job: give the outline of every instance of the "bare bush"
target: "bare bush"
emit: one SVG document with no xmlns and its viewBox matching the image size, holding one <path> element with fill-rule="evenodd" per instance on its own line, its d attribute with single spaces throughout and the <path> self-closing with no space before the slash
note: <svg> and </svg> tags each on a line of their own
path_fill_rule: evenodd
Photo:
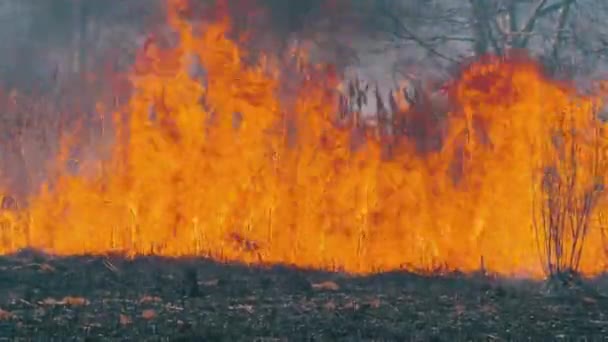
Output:
<svg viewBox="0 0 608 342">
<path fill-rule="evenodd" d="M 556 277 L 564 280 L 566 276 L 578 273 L 586 239 L 590 228 L 595 208 L 603 192 L 603 175 L 606 170 L 600 152 L 600 144 L 599 127 L 594 127 L 590 137 L 585 139 L 582 131 L 574 127 L 566 118 L 555 134 L 549 148 L 550 157 L 554 162 L 545 168 L 542 177 L 539 181 L 540 193 L 535 193 L 535 205 L 533 226 L 544 270 L 550 278 Z"/>
</svg>

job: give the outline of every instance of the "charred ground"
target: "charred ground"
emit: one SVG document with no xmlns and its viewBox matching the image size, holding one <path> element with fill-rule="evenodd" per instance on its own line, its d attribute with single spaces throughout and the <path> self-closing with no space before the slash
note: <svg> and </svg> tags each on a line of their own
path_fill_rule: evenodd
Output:
<svg viewBox="0 0 608 342">
<path fill-rule="evenodd" d="M 181 260 L 146 257 L 129 260 L 118 257 L 85 257 L 53 258 L 30 252 L 0 258 L 0 339 L 15 337 L 53 337 L 63 339 L 76 336 L 83 339 L 166 340 L 295 340 L 404 340 L 519 339 L 525 337 L 536 339 L 608 335 L 608 300 L 587 291 L 547 292 L 543 283 L 509 280 L 477 275 L 448 274 L 433 276 L 423 276 L 407 273 L 387 273 L 364 277 L 283 267 L 251 267 L 222 264 L 206 260 Z M 600 292 L 608 286 L 604 277 L 586 281 L 590 288 Z"/>
</svg>

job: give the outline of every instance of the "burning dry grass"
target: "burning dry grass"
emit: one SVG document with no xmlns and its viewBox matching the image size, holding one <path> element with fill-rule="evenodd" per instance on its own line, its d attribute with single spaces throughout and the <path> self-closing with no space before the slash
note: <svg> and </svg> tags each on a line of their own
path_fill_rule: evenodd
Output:
<svg viewBox="0 0 608 342">
<path fill-rule="evenodd" d="M 82 143 L 78 138 L 67 136 L 55 162 L 53 178 L 29 197 L 27 208 L 3 212 L 0 234 L 0 252 L 6 254 L 27 246 L 62 255 L 120 253 L 174 256 L 194 255 L 248 263 L 287 263 L 302 266 L 362 273 L 402 268 L 431 269 L 438 267 L 475 271 L 483 258 L 485 268 L 500 274 L 542 276 L 536 241 L 539 234 L 544 242 L 557 230 L 567 247 L 585 234 L 584 253 L 579 253 L 582 243 L 572 248 L 566 258 L 588 275 L 603 271 L 606 259 L 594 216 L 606 207 L 598 191 L 589 203 L 585 194 L 599 189 L 606 174 L 597 166 L 605 160 L 605 126 L 596 120 L 598 99 L 579 95 L 570 87 L 548 80 L 533 61 L 523 58 L 498 59 L 490 57 L 466 67 L 449 91 L 453 101 L 438 150 L 420 152 L 410 138 L 394 137 L 393 156 L 388 160 L 381 155 L 385 141 L 370 134 L 356 151 L 351 149 L 352 131 L 335 125 L 337 79 L 321 66 L 306 65 L 304 57 L 300 61 L 297 91 L 288 98 L 278 97 L 287 77 L 269 57 L 253 68 L 243 64 L 246 53 L 224 36 L 230 25 L 227 18 L 206 26 L 198 35 L 171 10 L 168 21 L 180 36 L 179 45 L 168 49 L 150 43 L 138 59 L 131 78 L 134 91 L 129 103 L 113 114 L 113 145 L 106 157 L 77 163 L 79 173 L 70 168 L 71 151 Z M 562 264 L 553 258 L 565 248 L 553 243 L 542 251 L 550 254 L 547 265 Z M 562 181 L 543 187 L 540 177 L 549 167 Z M 192 55 L 199 59 L 205 72 L 193 77 L 189 70 Z M 561 223 L 533 225 L 539 211 L 545 221 L 560 214 Z M 553 189 L 567 183 L 571 192 L 565 197 Z M 545 195 L 561 198 L 558 211 Z"/>
</svg>

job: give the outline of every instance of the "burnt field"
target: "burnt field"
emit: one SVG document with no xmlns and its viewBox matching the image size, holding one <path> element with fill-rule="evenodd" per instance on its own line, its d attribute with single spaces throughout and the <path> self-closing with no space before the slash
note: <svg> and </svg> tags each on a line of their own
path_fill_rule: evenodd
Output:
<svg viewBox="0 0 608 342">
<path fill-rule="evenodd" d="M 72 338 L 94 340 L 224 340 L 228 341 L 245 340 L 273 341 L 292 340 L 510 340 L 530 337 L 534 340 L 579 337 L 597 337 L 608 334 L 608 301 L 601 293 L 608 288 L 608 282 L 601 278 L 586 281 L 585 286 L 560 290 L 547 287 L 547 283 L 501 279 L 480 275 L 447 274 L 434 276 L 423 276 L 405 273 L 388 273 L 364 277 L 283 267 L 251 267 L 221 264 L 205 260 L 181 260 L 147 257 L 128 260 L 118 257 L 86 257 L 50 258 L 31 251 L 0 258 L 0 340 L 54 337 L 63 340 Z"/>
</svg>

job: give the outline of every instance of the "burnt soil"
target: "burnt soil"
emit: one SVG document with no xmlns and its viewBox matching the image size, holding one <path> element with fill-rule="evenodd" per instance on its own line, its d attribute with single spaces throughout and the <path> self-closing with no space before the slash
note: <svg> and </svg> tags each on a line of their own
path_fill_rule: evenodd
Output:
<svg viewBox="0 0 608 342">
<path fill-rule="evenodd" d="M 585 336 L 593 338 L 608 335 L 608 301 L 602 294 L 608 287 L 608 281 L 601 278 L 585 280 L 585 290 L 566 289 L 558 291 L 539 282 L 503 279 L 481 275 L 446 274 L 427 276 L 398 272 L 362 277 L 292 268 L 284 266 L 260 267 L 221 264 L 206 260 L 167 259 L 155 257 L 144 257 L 128 260 L 117 256 L 54 258 L 29 251 L 0 258 L 0 342 L 18 338 L 40 340 L 111 340 L 228 341 L 251 340 L 263 341 L 304 340 L 400 340 L 442 341 L 475 340 L 567 339 Z"/>
</svg>

